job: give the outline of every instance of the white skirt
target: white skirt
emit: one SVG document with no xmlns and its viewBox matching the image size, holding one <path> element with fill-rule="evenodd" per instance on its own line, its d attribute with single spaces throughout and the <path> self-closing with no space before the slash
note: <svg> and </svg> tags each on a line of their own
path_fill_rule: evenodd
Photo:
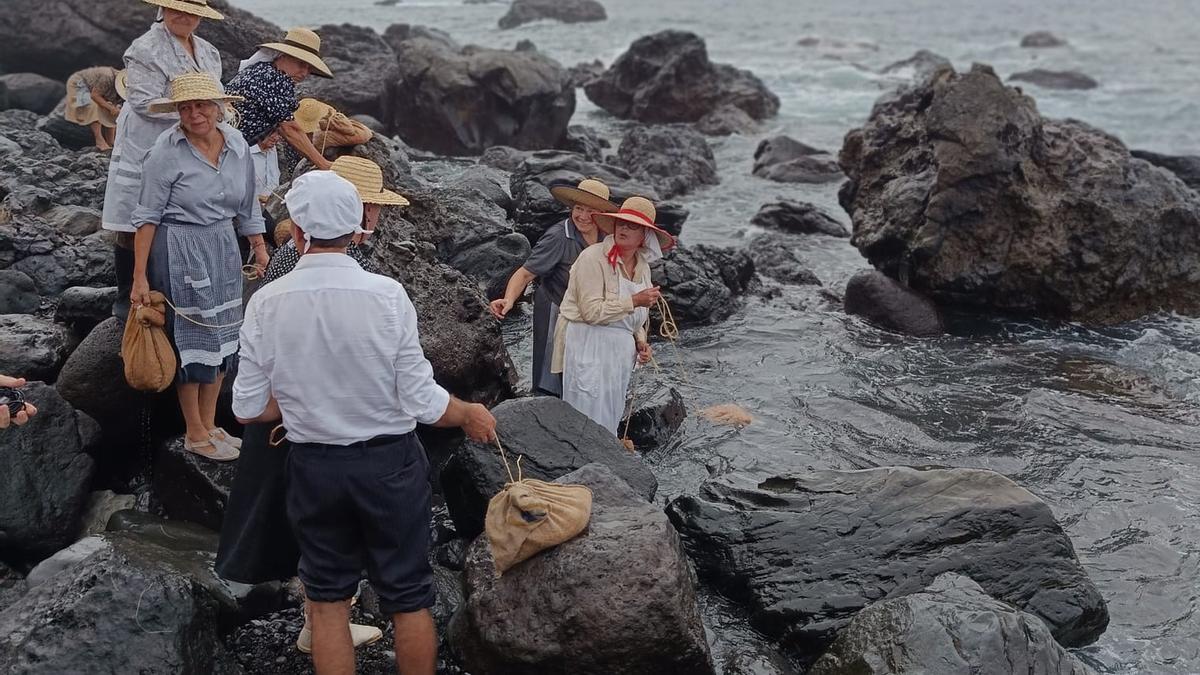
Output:
<svg viewBox="0 0 1200 675">
<path fill-rule="evenodd" d="M 636 348 L 632 332 L 626 323 L 607 325 L 592 325 L 580 322 L 570 322 L 566 328 L 563 370 L 563 400 L 605 428 L 615 436 L 620 422 L 624 415 L 628 385 L 636 362 Z"/>
</svg>

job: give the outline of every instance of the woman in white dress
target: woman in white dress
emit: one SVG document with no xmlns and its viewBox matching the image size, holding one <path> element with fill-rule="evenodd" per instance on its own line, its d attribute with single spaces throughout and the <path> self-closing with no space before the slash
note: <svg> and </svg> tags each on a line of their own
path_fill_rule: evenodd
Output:
<svg viewBox="0 0 1200 675">
<path fill-rule="evenodd" d="M 221 57 L 216 47 L 194 34 L 203 17 L 220 21 L 224 16 L 208 6 L 206 0 L 142 0 L 160 8 L 160 16 L 147 32 L 135 40 L 124 54 L 127 97 L 118 117 L 104 200 L 102 222 L 103 228 L 118 233 L 114 250 L 114 259 L 119 291 L 113 307 L 113 315 L 124 321 L 129 311 L 129 295 L 133 279 L 133 241 L 135 229 L 132 223 L 132 215 L 138 204 L 142 180 L 142 166 L 158 137 L 178 124 L 180 116 L 176 112 L 157 113 L 150 110 L 151 104 L 170 96 L 172 80 L 185 73 L 206 73 L 219 83 L 222 72 Z"/>
<path fill-rule="evenodd" d="M 649 264 L 675 245 L 674 238 L 655 224 L 656 211 L 652 203 L 643 197 L 630 197 L 618 212 L 597 215 L 592 218 L 604 230 L 613 232 L 612 236 L 584 250 L 575 262 L 559 314 L 552 371 L 563 373 L 563 400 L 615 435 L 625 407 L 627 390 L 635 364 L 648 362 L 652 352 L 647 340 L 649 308 L 657 302 L 661 294 L 651 281 Z"/>
</svg>

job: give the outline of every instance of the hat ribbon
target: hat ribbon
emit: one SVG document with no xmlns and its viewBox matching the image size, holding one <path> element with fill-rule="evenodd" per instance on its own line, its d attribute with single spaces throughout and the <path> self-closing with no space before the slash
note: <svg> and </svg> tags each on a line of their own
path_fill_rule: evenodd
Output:
<svg viewBox="0 0 1200 675">
<path fill-rule="evenodd" d="M 638 223 L 648 227 L 654 226 L 654 224 L 646 215 L 639 211 L 632 209 L 622 208 L 617 212 L 620 214 L 634 217 L 642 222 Z"/>
<path fill-rule="evenodd" d="M 290 39 L 284 39 L 282 43 L 305 51 L 321 59 L 321 55 L 319 51 L 309 46 Z"/>
<path fill-rule="evenodd" d="M 207 7 L 208 5 L 206 0 L 179 0 L 187 4 L 199 6 L 203 7 Z"/>
</svg>

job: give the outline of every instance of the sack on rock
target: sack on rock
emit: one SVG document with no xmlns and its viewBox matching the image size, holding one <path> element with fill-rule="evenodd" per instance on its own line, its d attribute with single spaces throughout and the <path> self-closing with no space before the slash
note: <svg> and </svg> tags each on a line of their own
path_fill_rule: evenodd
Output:
<svg viewBox="0 0 1200 675">
<path fill-rule="evenodd" d="M 497 578 L 517 564 L 548 548 L 556 546 L 572 539 L 586 528 L 590 520 L 593 494 L 588 487 L 580 485 L 564 485 L 529 479 L 510 483 L 490 500 L 485 521 L 485 532 L 492 548 Z"/>
<path fill-rule="evenodd" d="M 327 148 L 352 146 L 367 143 L 374 135 L 370 128 L 340 112 L 334 112 L 328 119 L 321 122 L 321 129 L 314 140 L 314 146 L 322 149 Z"/>
<path fill-rule="evenodd" d="M 151 302 L 149 306 L 131 307 L 122 338 L 121 356 L 124 361 L 124 375 L 129 385 L 138 391 L 160 392 L 168 388 L 175 378 L 178 364 L 172 345 L 164 329 L 166 312 L 165 297 L 160 291 L 150 291 Z"/>
</svg>

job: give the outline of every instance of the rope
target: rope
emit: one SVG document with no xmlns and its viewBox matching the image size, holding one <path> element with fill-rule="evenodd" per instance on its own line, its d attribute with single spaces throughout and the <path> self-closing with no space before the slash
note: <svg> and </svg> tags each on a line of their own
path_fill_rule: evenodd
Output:
<svg viewBox="0 0 1200 675">
<path fill-rule="evenodd" d="M 222 329 L 235 327 L 241 325 L 242 321 L 240 320 L 234 323 L 223 325 L 206 324 L 196 320 L 180 312 L 176 306 L 164 295 L 164 300 L 175 312 L 176 316 L 184 319 L 198 326 L 213 329 Z"/>
<path fill-rule="evenodd" d="M 509 479 L 509 484 L 523 481 L 521 465 L 523 455 L 518 456 L 517 463 L 517 478 L 514 480 L 510 464 L 509 463 L 506 452 L 499 438 L 498 433 L 493 436 L 495 444 L 499 451 Z"/>
</svg>

